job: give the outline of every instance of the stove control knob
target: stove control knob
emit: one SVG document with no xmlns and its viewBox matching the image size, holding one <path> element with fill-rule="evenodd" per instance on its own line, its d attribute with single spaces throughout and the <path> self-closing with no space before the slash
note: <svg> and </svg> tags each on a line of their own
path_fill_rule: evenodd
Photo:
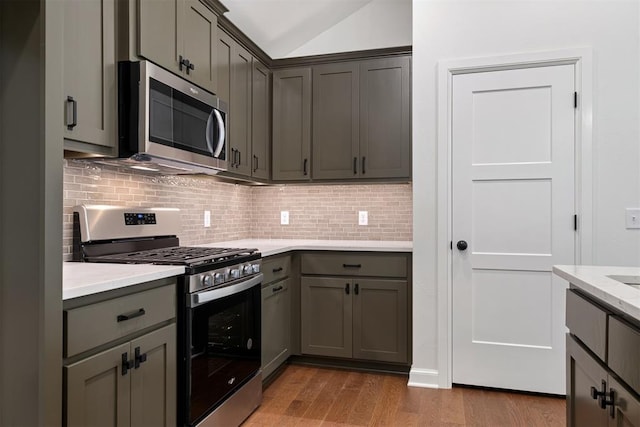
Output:
<svg viewBox="0 0 640 427">
<path fill-rule="evenodd" d="M 253 273 L 259 273 L 260 271 L 260 264 L 254 264 L 251 266 Z"/>
<path fill-rule="evenodd" d="M 214 282 L 215 284 L 219 284 L 223 282 L 224 280 L 224 274 L 217 272 L 219 273 L 215 273 L 214 278 Z"/>
<path fill-rule="evenodd" d="M 208 287 L 212 285 L 213 283 L 213 279 L 211 275 L 207 274 L 208 275 L 203 275 L 201 279 L 201 282 L 204 287 Z"/>
<path fill-rule="evenodd" d="M 241 273 L 240 269 L 239 268 L 235 268 L 230 270 L 230 275 L 231 279 L 236 279 L 240 277 Z"/>
<path fill-rule="evenodd" d="M 244 275 L 247 275 L 252 274 L 252 266 L 249 264 L 248 264 L 244 266 L 243 271 Z"/>
</svg>

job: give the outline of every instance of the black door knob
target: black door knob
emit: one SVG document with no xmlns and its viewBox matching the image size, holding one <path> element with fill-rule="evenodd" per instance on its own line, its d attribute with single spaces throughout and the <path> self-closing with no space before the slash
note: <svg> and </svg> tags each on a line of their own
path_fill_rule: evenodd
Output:
<svg viewBox="0 0 640 427">
<path fill-rule="evenodd" d="M 466 250 L 468 246 L 467 242 L 463 240 L 459 240 L 456 245 L 459 250 L 462 251 Z"/>
</svg>

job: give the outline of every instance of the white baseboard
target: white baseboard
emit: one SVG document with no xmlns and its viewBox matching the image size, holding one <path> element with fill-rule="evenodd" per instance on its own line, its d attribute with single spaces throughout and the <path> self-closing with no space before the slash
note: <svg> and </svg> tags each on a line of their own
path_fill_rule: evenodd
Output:
<svg viewBox="0 0 640 427">
<path fill-rule="evenodd" d="M 429 388 L 439 388 L 439 376 L 437 370 L 427 369 L 412 368 L 410 371 L 408 386 L 414 387 Z"/>
</svg>

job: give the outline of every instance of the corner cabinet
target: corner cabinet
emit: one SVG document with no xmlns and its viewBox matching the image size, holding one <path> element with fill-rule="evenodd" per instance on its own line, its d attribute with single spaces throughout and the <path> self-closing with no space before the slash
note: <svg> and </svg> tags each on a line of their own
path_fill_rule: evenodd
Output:
<svg viewBox="0 0 640 427">
<path fill-rule="evenodd" d="M 78 1 L 64 0 L 64 51 L 63 55 L 64 91 L 65 116 L 64 121 L 64 149 L 83 153 L 105 155 L 115 155 L 117 139 L 116 120 L 116 13 L 115 0 L 92 0 Z"/>
<path fill-rule="evenodd" d="M 301 292 L 302 354 L 405 364 L 409 363 L 409 321 L 410 315 L 408 274 L 410 262 L 408 254 L 388 253 L 304 253 L 301 258 Z"/>
<path fill-rule="evenodd" d="M 246 177 L 252 177 L 265 180 L 269 180 L 269 158 L 268 154 L 269 140 L 269 108 L 270 100 L 269 95 L 270 73 L 268 69 L 256 59 L 248 51 L 220 28 L 217 39 L 217 54 L 218 94 L 219 98 L 228 104 L 229 114 L 229 122 L 228 137 L 230 150 L 229 155 L 229 173 Z"/>
<path fill-rule="evenodd" d="M 210 91 L 215 93 L 217 80 L 216 71 L 216 63 L 217 17 L 214 12 L 198 0 L 138 0 L 138 54 Z"/>
<path fill-rule="evenodd" d="M 571 427 L 594 426 L 633 426 L 640 427 L 640 366 L 638 362 L 638 353 L 640 349 L 640 328 L 606 305 L 602 305 L 574 289 L 567 291 L 567 325 L 570 331 L 567 338 L 567 425 Z"/>
<path fill-rule="evenodd" d="M 135 425 L 176 426 L 176 343 L 175 308 L 175 280 L 165 280 L 147 283 L 145 290 L 124 295 L 117 293 L 113 297 L 96 295 L 76 300 L 65 301 L 64 314 L 64 425 L 71 426 L 104 425 L 109 426 Z"/>
<path fill-rule="evenodd" d="M 273 113 L 272 146 L 272 180 L 277 181 L 308 181 L 311 177 L 311 83 L 311 68 L 299 68 L 276 70 L 273 74 Z"/>
</svg>

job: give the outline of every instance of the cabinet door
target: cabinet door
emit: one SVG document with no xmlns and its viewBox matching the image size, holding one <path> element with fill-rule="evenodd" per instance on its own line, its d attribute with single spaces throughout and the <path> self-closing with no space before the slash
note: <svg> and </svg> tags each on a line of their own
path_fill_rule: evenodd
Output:
<svg viewBox="0 0 640 427">
<path fill-rule="evenodd" d="M 66 426 L 116 426 L 121 427 L 130 425 L 130 391 L 131 371 L 122 375 L 122 358 L 126 353 L 125 360 L 132 359 L 129 344 L 126 343 L 77 362 L 64 368 L 66 379 Z"/>
<path fill-rule="evenodd" d="M 65 139 L 103 146 L 115 150 L 116 138 L 116 88 L 115 33 L 115 0 L 91 0 L 79 1 L 65 0 L 64 5 L 64 90 L 66 104 L 65 113 Z M 97 152 L 105 154 L 109 153 L 97 148 Z"/>
<path fill-rule="evenodd" d="M 228 107 L 230 102 L 231 82 L 231 66 L 233 51 L 234 40 L 226 33 L 222 29 L 218 28 L 217 37 L 216 74 L 217 78 L 216 89 L 216 94 L 220 100 L 224 101 Z M 227 129 L 227 136 L 229 139 L 230 129 Z"/>
<path fill-rule="evenodd" d="M 360 171 L 359 150 L 359 72 L 357 63 L 337 63 L 313 67 L 313 179 L 345 179 L 357 177 Z"/>
<path fill-rule="evenodd" d="M 131 420 L 132 426 L 176 426 L 176 327 L 174 323 L 131 341 L 131 358 L 138 363 L 131 372 Z"/>
<path fill-rule="evenodd" d="M 268 69 L 254 58 L 252 70 L 252 115 L 251 119 L 252 129 L 252 142 L 251 173 L 253 177 L 269 180 L 270 170 L 270 147 L 269 143 L 270 137 L 270 98 L 269 94 L 270 82 L 270 74 Z"/>
<path fill-rule="evenodd" d="M 230 124 L 229 144 L 231 152 L 231 172 L 251 177 L 251 115 L 252 111 L 251 104 L 252 58 L 249 52 L 234 41 L 232 45 L 231 68 L 231 84 L 228 120 Z"/>
<path fill-rule="evenodd" d="M 602 387 L 602 381 L 607 379 L 607 373 L 577 342 L 574 338 L 567 334 L 567 385 L 566 389 L 567 395 L 567 427 L 604 426 L 608 425 L 608 411 L 601 409 L 597 400 L 592 398 L 591 393 L 592 387 L 599 391 Z"/>
<path fill-rule="evenodd" d="M 640 401 L 630 392 L 613 378 L 614 377 L 609 376 L 608 385 L 614 396 L 614 408 L 613 417 L 610 416 L 609 421 L 609 427 L 640 427 Z M 607 408 L 607 412 L 609 413 L 609 408 Z"/>
<path fill-rule="evenodd" d="M 349 279 L 339 278 L 325 278 L 303 277 L 301 281 L 301 311 L 302 333 L 302 354 L 352 358 L 352 284 Z"/>
<path fill-rule="evenodd" d="M 290 341 L 290 327 L 291 323 L 290 308 L 290 280 L 286 279 L 267 286 L 262 289 L 262 362 L 263 378 L 267 377 L 285 361 L 289 355 Z"/>
<path fill-rule="evenodd" d="M 187 0 L 185 6 L 183 32 L 184 30 L 183 41 L 184 45 L 182 55 L 194 66 L 193 70 L 185 70 L 185 77 L 200 86 L 215 93 L 216 75 L 216 60 L 215 56 L 217 52 L 216 44 L 217 40 L 217 17 L 211 10 L 198 0 Z"/>
<path fill-rule="evenodd" d="M 408 352 L 408 312 L 407 281 L 397 280 L 353 279 L 353 358 L 391 362 L 406 363 Z"/>
<path fill-rule="evenodd" d="M 411 111 L 410 88 L 410 60 L 407 56 L 364 61 L 360 65 L 360 165 L 360 175 L 365 178 L 409 178 L 411 174 Z"/>
<path fill-rule="evenodd" d="M 311 128 L 311 68 L 298 68 L 296 69 L 278 70 L 273 73 L 273 107 L 272 170 L 273 180 L 307 180 L 311 178 L 310 167 Z"/>
<path fill-rule="evenodd" d="M 183 17 L 185 0 L 138 0 L 139 7 L 138 12 L 138 51 L 139 55 L 175 73 L 182 73 L 179 69 L 179 57 L 182 53 L 183 39 Z"/>
</svg>

